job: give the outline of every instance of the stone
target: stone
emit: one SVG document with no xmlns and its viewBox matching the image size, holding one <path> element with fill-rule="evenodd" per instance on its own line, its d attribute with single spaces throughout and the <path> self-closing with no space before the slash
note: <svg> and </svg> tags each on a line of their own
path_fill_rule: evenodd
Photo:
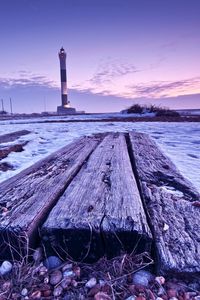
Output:
<svg viewBox="0 0 200 300">
<path fill-rule="evenodd" d="M 31 299 L 41 299 L 41 291 L 37 290 L 38 291 L 34 291 L 31 295 Z"/>
<path fill-rule="evenodd" d="M 73 266 L 73 264 L 72 263 L 69 263 L 65 264 L 62 268 L 62 270 L 63 272 L 67 270 L 67 271 L 72 270 Z"/>
<path fill-rule="evenodd" d="M 11 272 L 13 266 L 12 263 L 11 263 L 8 261 L 4 261 L 0 267 L 0 275 L 4 276 L 5 275 Z"/>
<path fill-rule="evenodd" d="M 21 292 L 21 296 L 25 297 L 26 296 L 28 295 L 28 290 L 25 288 L 23 288 Z"/>
<path fill-rule="evenodd" d="M 67 290 L 68 289 L 70 285 L 72 280 L 70 279 L 72 278 L 66 277 L 67 278 L 63 277 L 65 278 L 61 281 L 61 285 L 64 290 Z"/>
<path fill-rule="evenodd" d="M 37 248 L 36 248 L 33 254 L 33 258 L 36 264 L 38 264 L 42 259 L 42 249 L 43 248 L 39 247 Z"/>
<path fill-rule="evenodd" d="M 99 284 L 95 285 L 94 287 L 90 289 L 87 295 L 89 296 L 87 297 L 93 297 L 99 292 L 100 292 L 101 287 L 100 286 Z"/>
<path fill-rule="evenodd" d="M 71 284 L 72 286 L 76 288 L 78 286 L 78 282 L 74 279 L 72 279 Z"/>
<path fill-rule="evenodd" d="M 48 270 L 45 266 L 41 266 L 40 268 L 39 266 L 39 275 L 42 276 L 47 275 L 45 274 L 49 271 Z"/>
<path fill-rule="evenodd" d="M 111 300 L 110 296 L 103 292 L 99 292 L 95 295 L 94 300 Z"/>
<path fill-rule="evenodd" d="M 77 278 L 78 277 L 79 278 L 81 274 L 81 270 L 80 267 L 77 266 L 73 268 L 73 271 Z"/>
<path fill-rule="evenodd" d="M 50 276 L 50 284 L 53 285 L 57 285 L 62 279 L 62 272 L 58 270 L 56 270 L 52 272 Z"/>
<path fill-rule="evenodd" d="M 50 297 L 52 295 L 52 291 L 50 290 L 46 290 L 42 292 L 43 297 Z"/>
<path fill-rule="evenodd" d="M 94 277 L 90 279 L 90 281 L 89 279 L 85 285 L 85 287 L 90 288 L 90 289 L 94 287 L 97 283 L 96 277 L 95 279 Z"/>
<path fill-rule="evenodd" d="M 69 278 L 75 277 L 75 273 L 71 270 L 65 270 L 63 273 L 63 277 L 71 277 Z"/>
<path fill-rule="evenodd" d="M 150 272 L 143 270 L 141 270 L 133 274 L 132 279 L 132 283 L 135 285 L 140 285 L 146 287 L 148 287 L 149 283 L 154 279 L 154 277 Z"/>
<path fill-rule="evenodd" d="M 124 300 L 135 300 L 136 298 L 136 296 L 132 296 L 134 295 L 130 296 Z"/>
<path fill-rule="evenodd" d="M 160 285 L 163 285 L 165 282 L 165 278 L 162 276 L 157 276 L 159 277 L 155 277 L 155 281 Z"/>
<path fill-rule="evenodd" d="M 173 298 L 177 296 L 177 292 L 176 289 L 168 289 L 167 292 L 167 294 L 169 298 Z"/>
<path fill-rule="evenodd" d="M 54 289 L 53 293 L 54 297 L 58 297 L 62 294 L 63 290 L 64 289 L 60 286 L 58 286 Z"/>
<path fill-rule="evenodd" d="M 162 295 L 166 294 L 165 289 L 161 286 L 160 286 L 157 293 L 158 296 L 162 296 Z"/>
<path fill-rule="evenodd" d="M 5 281 L 2 286 L 2 290 L 5 292 L 5 291 L 9 291 L 11 289 L 12 285 L 11 281 Z"/>
<path fill-rule="evenodd" d="M 44 266 L 48 268 L 49 270 L 52 269 L 60 267 L 62 263 L 61 259 L 56 256 L 49 256 L 48 258 L 44 260 Z"/>
</svg>

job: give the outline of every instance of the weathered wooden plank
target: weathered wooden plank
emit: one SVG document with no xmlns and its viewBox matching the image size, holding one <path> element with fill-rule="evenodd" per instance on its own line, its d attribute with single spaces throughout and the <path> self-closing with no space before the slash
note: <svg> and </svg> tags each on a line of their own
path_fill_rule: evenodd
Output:
<svg viewBox="0 0 200 300">
<path fill-rule="evenodd" d="M 166 273 L 175 272 L 179 273 L 192 272 L 200 272 L 200 208 L 194 205 L 200 200 L 200 196 L 191 183 L 182 176 L 170 159 L 163 154 L 154 141 L 149 138 L 146 134 L 134 133 L 130 133 L 130 149 L 133 154 L 142 194 L 148 211 L 149 220 L 155 241 L 158 261 L 157 264 L 159 272 Z"/>
<path fill-rule="evenodd" d="M 22 246 L 20 243 L 24 239 L 28 239 L 31 245 L 34 241 L 35 236 L 38 230 L 38 226 L 42 222 L 65 189 L 66 187 L 76 174 L 103 137 L 94 136 L 93 138 L 87 137 L 81 138 L 63 148 L 11 178 L 0 184 L 0 205 L 8 210 L 6 214 L 4 213 L 0 215 L 0 240 L 1 256 L 8 254 L 4 253 L 9 250 L 7 246 L 8 241 L 15 249 L 17 242 L 20 238 L 18 248 Z"/>
<path fill-rule="evenodd" d="M 78 260 L 94 261 L 105 254 L 109 256 L 118 255 L 122 250 L 131 251 L 135 248 L 135 252 L 148 250 L 151 243 L 151 234 L 142 205 L 128 154 L 125 138 L 123 134 L 109 134 L 105 138 L 93 152 L 88 161 L 73 180 L 55 206 L 52 210 L 47 220 L 42 227 L 42 234 L 47 250 L 50 249 L 65 257 L 69 255 Z"/>
<path fill-rule="evenodd" d="M 8 134 L 1 135 L 0 138 L 0 143 L 12 142 L 13 141 L 17 139 L 22 136 L 26 135 L 30 133 L 30 131 L 26 130 L 19 130 L 21 131 L 12 132 Z"/>
</svg>

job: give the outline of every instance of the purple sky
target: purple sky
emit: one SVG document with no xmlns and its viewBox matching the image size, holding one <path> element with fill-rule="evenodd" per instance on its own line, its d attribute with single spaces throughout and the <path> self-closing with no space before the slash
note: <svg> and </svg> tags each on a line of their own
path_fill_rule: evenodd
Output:
<svg viewBox="0 0 200 300">
<path fill-rule="evenodd" d="M 13 101 L 13 108 L 15 112 L 38 112 L 46 110 L 55 111 L 60 102 L 59 64 L 58 55 L 59 48 L 63 45 L 68 55 L 67 60 L 69 96 L 72 105 L 78 109 L 93 112 L 120 111 L 135 102 L 146 103 L 152 103 L 177 108 L 200 108 L 200 36 L 199 32 L 200 24 L 200 0 L 194 0 L 32 0 L 0 0 L 0 99 L 4 99 L 4 105 L 7 110 L 9 106 L 9 96 Z"/>
</svg>

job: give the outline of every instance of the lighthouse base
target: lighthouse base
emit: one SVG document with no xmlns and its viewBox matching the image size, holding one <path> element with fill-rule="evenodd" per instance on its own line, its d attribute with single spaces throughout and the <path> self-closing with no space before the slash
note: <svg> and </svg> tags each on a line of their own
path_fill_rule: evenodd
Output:
<svg viewBox="0 0 200 300">
<path fill-rule="evenodd" d="M 57 112 L 60 116 L 61 115 L 76 114 L 76 109 L 71 107 L 67 107 L 59 106 L 57 108 Z"/>
</svg>

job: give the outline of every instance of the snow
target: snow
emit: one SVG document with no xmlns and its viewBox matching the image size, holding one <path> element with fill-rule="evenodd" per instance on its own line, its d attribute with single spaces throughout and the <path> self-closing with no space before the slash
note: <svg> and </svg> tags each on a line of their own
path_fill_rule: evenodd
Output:
<svg viewBox="0 0 200 300">
<path fill-rule="evenodd" d="M 129 122 L 101 122 L 103 121 L 94 122 L 53 123 L 38 123 L 41 119 L 29 119 L 24 120 L 0 121 L 0 135 L 23 129 L 30 130 L 30 134 L 20 137 L 17 141 L 29 141 L 29 143 L 24 147 L 25 151 L 16 153 L 10 153 L 8 157 L 0 161 L 7 162 L 14 166 L 14 170 L 10 170 L 6 172 L 0 172 L 0 182 L 5 180 L 53 152 L 71 142 L 76 138 L 85 135 L 90 135 L 94 133 L 119 131 L 124 132 L 134 130 L 147 133 L 154 139 L 161 148 L 172 160 L 177 166 L 184 176 L 190 180 L 196 188 L 200 191 L 200 123 L 182 123 L 150 122 L 139 122 L 135 123 Z M 107 115 L 101 115 L 101 118 L 107 118 Z M 8 145 L 8 143 L 3 143 L 0 147 Z M 67 120 L 66 116 L 59 119 Z M 77 116 L 77 118 L 84 118 L 84 116 Z M 93 116 L 97 119 L 97 114 Z M 89 116 L 85 116 L 86 121 Z M 48 120 L 53 118 L 44 118 Z M 59 116 L 54 119 L 58 120 Z M 71 116 L 67 118 L 73 118 Z"/>
</svg>

